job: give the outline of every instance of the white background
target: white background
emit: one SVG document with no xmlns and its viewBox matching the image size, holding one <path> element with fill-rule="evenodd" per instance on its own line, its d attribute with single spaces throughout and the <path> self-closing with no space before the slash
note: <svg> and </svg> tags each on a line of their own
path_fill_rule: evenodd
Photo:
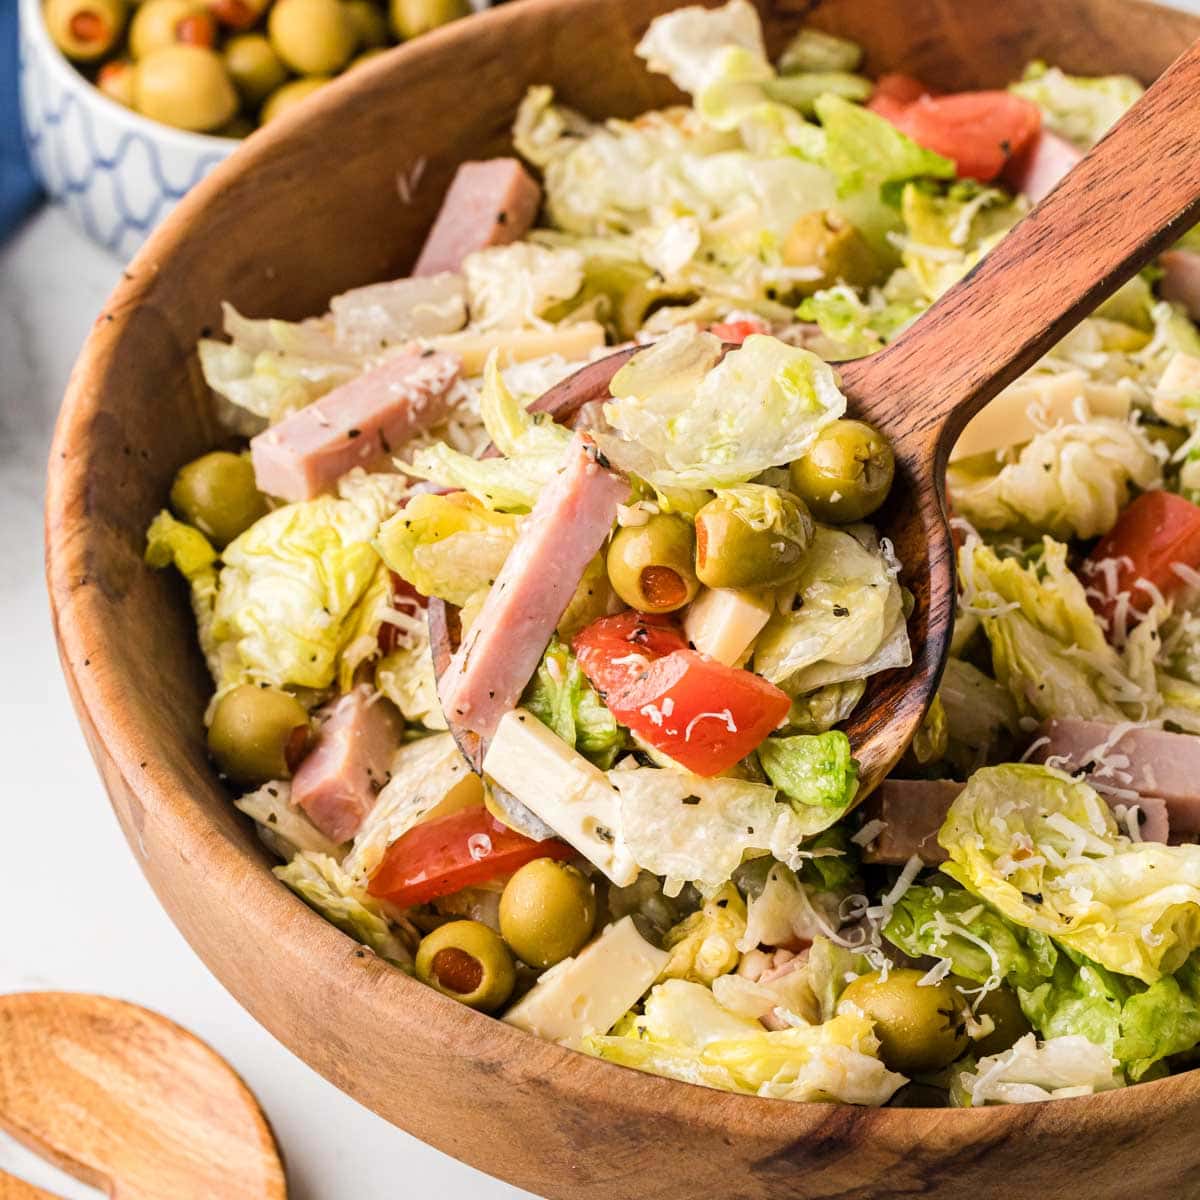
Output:
<svg viewBox="0 0 1200 1200">
<path fill-rule="evenodd" d="M 54 652 L 43 582 L 41 517 L 44 466 L 55 413 L 76 353 L 121 266 L 85 240 L 57 209 L 39 212 L 0 252 L 0 763 L 4 764 L 0 834 L 0 992 L 55 989 L 95 992 L 126 998 L 156 1009 L 198 1034 L 226 1057 L 256 1093 L 271 1120 L 287 1162 L 293 1200 L 381 1200 L 422 1195 L 442 1200 L 512 1200 L 527 1194 L 453 1161 L 385 1123 L 334 1089 L 254 1023 L 213 978 L 167 919 L 127 850 L 75 723 Z M 59 1174 L 0 1135 L 0 1167 L 71 1200 L 99 1195 Z M 1200 0 L 1180 0 L 1180 7 L 1200 9 Z"/>
</svg>

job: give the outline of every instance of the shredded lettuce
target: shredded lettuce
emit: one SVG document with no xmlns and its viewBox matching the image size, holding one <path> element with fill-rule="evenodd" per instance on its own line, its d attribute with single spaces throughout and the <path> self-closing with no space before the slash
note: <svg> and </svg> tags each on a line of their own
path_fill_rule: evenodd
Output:
<svg viewBox="0 0 1200 1200">
<path fill-rule="evenodd" d="M 345 847 L 333 842 L 316 828 L 303 811 L 290 803 L 291 785 L 285 781 L 271 781 L 235 800 L 235 807 L 255 821 L 261 841 L 282 859 L 289 860 L 303 850 L 339 861 L 345 853 Z"/>
<path fill-rule="evenodd" d="M 563 642 L 554 637 L 543 656 L 542 661 L 522 700 L 522 704 L 569 745 L 604 769 L 611 767 L 625 744 L 624 733 L 597 693 L 586 680 L 575 656 Z"/>
<path fill-rule="evenodd" d="M 711 986 L 715 979 L 732 971 L 739 962 L 739 943 L 746 931 L 746 905 L 733 883 L 726 883 L 702 907 L 668 930 L 663 940 L 663 948 L 672 955 L 660 974 L 660 979 L 684 979 Z"/>
<path fill-rule="evenodd" d="M 405 633 L 401 644 L 380 658 L 375 668 L 374 679 L 377 690 L 390 700 L 409 723 L 418 725 L 427 730 L 445 730 L 447 725 L 438 695 L 427 620 L 422 613 Z"/>
<path fill-rule="evenodd" d="M 818 833 L 840 819 L 848 809 L 857 791 L 858 768 L 851 754 L 849 739 L 841 731 L 831 731 L 824 734 L 769 738 L 758 747 L 758 758 L 768 777 L 793 806 L 804 823 L 808 834 Z"/>
<path fill-rule="evenodd" d="M 583 256 L 572 248 L 553 248 L 519 240 L 510 244 L 490 247 L 467 255 L 463 263 L 472 327 L 479 330 L 512 329 L 543 326 L 542 315 L 555 304 L 575 296 L 583 282 Z"/>
<path fill-rule="evenodd" d="M 862 63 L 863 51 L 859 45 L 851 40 L 810 27 L 805 27 L 798 31 L 782 52 L 778 61 L 779 70 L 785 74 L 812 72 L 852 72 L 857 70 Z"/>
<path fill-rule="evenodd" d="M 938 839 L 951 858 L 944 871 L 1018 925 L 1053 937 L 1057 942 L 1112 971 L 1152 983 L 1178 969 L 1200 945 L 1200 846 L 1133 842 L 1120 833 L 1110 809 L 1091 787 L 1042 766 L 1015 764 L 978 770 L 953 804 Z"/>
<path fill-rule="evenodd" d="M 613 1062 L 720 1089 L 796 1101 L 831 1101 L 876 1105 L 885 1103 L 903 1082 L 903 1077 L 887 1070 L 876 1056 L 878 1044 L 870 1021 L 860 1013 L 842 1013 L 821 1024 L 768 1032 L 757 1022 L 724 1009 L 707 987 L 682 980 L 669 980 L 656 986 L 646 998 L 644 1013 L 623 1019 L 609 1036 L 586 1039 L 584 1050 Z"/>
<path fill-rule="evenodd" d="M 979 1060 L 974 1069 L 960 1072 L 955 1079 L 953 1094 L 957 1104 L 966 1107 L 994 1104 L 1025 1103 L 1093 1094 L 1123 1086 L 1123 1081 L 1109 1052 L 1082 1036 L 1062 1036 L 1039 1043 L 1031 1033 L 1018 1040 L 1011 1049 Z"/>
<path fill-rule="evenodd" d="M 1144 87 L 1129 75 L 1113 75 L 1093 77 L 1073 76 L 1039 61 L 1029 64 L 1021 81 L 1011 85 L 1009 90 L 1037 105 L 1048 128 L 1071 141 L 1084 150 L 1090 149 L 1124 114 L 1143 95 Z"/>
</svg>

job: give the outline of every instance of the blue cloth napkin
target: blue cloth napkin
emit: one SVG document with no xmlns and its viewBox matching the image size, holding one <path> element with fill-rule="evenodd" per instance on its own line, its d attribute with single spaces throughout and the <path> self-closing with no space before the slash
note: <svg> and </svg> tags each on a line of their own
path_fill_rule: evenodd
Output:
<svg viewBox="0 0 1200 1200">
<path fill-rule="evenodd" d="M 0 242 L 4 241 L 39 199 L 40 188 L 33 175 L 22 136 L 17 77 L 17 3 L 13 0 L 0 0 Z"/>
</svg>

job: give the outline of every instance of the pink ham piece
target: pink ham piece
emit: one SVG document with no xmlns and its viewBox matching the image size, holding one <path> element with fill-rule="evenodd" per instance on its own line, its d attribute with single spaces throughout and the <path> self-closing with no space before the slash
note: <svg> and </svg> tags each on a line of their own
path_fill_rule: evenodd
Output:
<svg viewBox="0 0 1200 1200">
<path fill-rule="evenodd" d="M 1193 319 L 1200 320 L 1200 253 L 1184 250 L 1172 250 L 1163 254 L 1159 259 L 1164 272 L 1160 287 L 1162 296 L 1166 299 L 1183 305 Z"/>
<path fill-rule="evenodd" d="M 400 744 L 403 724 L 393 707 L 364 684 L 356 687 L 318 714 L 321 722 L 314 747 L 300 765 L 292 782 L 291 801 L 300 807 L 319 830 L 336 843 L 353 837 L 374 805 L 379 791 L 390 778 L 391 763 Z"/>
<path fill-rule="evenodd" d="M 428 276 L 446 272 L 460 272 L 464 257 L 475 251 L 520 240 L 532 225 L 541 202 L 541 188 L 516 158 L 497 158 L 488 160 L 463 163 L 458 169 L 413 270 L 413 276 Z"/>
<path fill-rule="evenodd" d="M 585 570 L 604 543 L 615 522 L 618 506 L 630 498 L 629 483 L 609 467 L 589 436 L 577 432 L 566 450 L 566 465 L 544 489 L 529 516 L 522 523 L 519 536 L 475 620 L 441 680 L 440 695 L 448 720 L 485 738 L 492 736 L 502 716 L 516 706 Z"/>
<path fill-rule="evenodd" d="M 965 785 L 952 781 L 886 779 L 863 803 L 864 824 L 879 820 L 884 825 L 874 840 L 864 848 L 863 860 L 869 863 L 902 865 L 916 854 L 926 865 L 936 865 L 946 861 L 947 856 L 936 838 L 953 801 Z"/>
<path fill-rule="evenodd" d="M 1085 155 L 1072 142 L 1044 128 L 1030 151 L 1013 164 L 1008 173 L 1009 180 L 1014 188 L 1022 193 L 1035 205 L 1052 191 L 1057 185 Z"/>
<path fill-rule="evenodd" d="M 332 488 L 338 479 L 356 466 L 368 466 L 385 458 L 415 434 L 437 423 L 448 411 L 450 393 L 459 376 L 459 362 L 455 356 L 438 353 L 411 353 L 388 359 L 379 366 L 342 385 L 250 440 L 251 454 L 257 488 L 268 495 L 290 501 L 306 500 Z"/>
<path fill-rule="evenodd" d="M 1048 762 L 1069 772 L 1084 771 L 1089 782 L 1103 794 L 1107 788 L 1129 789 L 1139 794 L 1136 801 L 1105 795 L 1111 805 L 1136 803 L 1140 811 L 1142 840 L 1166 842 L 1168 834 L 1200 834 L 1200 737 L 1132 726 L 1116 739 L 1112 735 L 1121 728 L 1098 722 L 1064 718 L 1048 720 L 1039 731 L 1038 739 L 1048 739 L 1034 750 L 1033 761 Z"/>
</svg>

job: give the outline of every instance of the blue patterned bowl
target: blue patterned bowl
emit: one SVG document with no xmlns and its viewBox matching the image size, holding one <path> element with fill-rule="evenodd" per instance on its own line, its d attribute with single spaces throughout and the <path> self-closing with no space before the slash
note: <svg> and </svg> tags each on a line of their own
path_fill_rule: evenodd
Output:
<svg viewBox="0 0 1200 1200">
<path fill-rule="evenodd" d="M 24 132 L 36 173 L 49 195 L 65 204 L 76 223 L 94 240 L 128 260 L 153 229 L 183 195 L 240 144 L 237 140 L 180 131 L 147 119 L 109 99 L 73 68 L 51 41 L 42 18 L 40 0 L 20 0 L 19 73 Z"/>
</svg>

